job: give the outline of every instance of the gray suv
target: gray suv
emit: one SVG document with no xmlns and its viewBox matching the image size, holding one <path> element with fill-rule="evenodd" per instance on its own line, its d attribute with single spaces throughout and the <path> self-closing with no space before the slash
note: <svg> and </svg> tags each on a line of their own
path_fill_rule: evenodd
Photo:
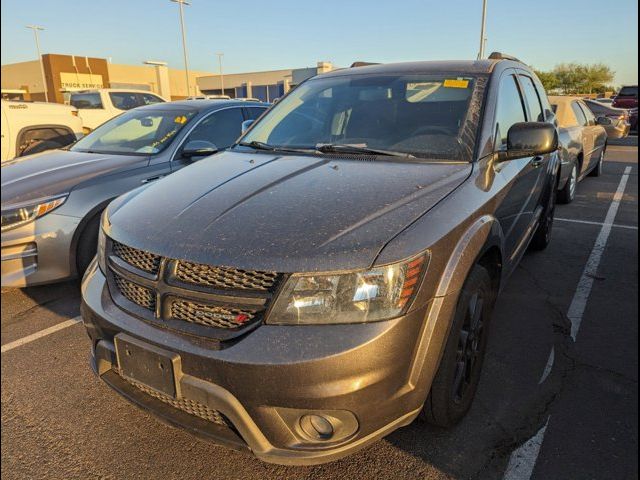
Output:
<svg viewBox="0 0 640 480">
<path fill-rule="evenodd" d="M 547 96 L 531 68 L 495 53 L 490 60 L 410 63 L 357 67 L 320 75 L 300 84 L 250 127 L 235 147 L 113 201 L 102 216 L 98 254 L 82 281 L 82 314 L 92 345 L 91 365 L 98 377 L 129 400 L 172 423 L 227 446 L 247 451 L 266 461 L 287 464 L 315 464 L 340 458 L 421 417 L 441 427 L 456 424 L 470 407 L 479 381 L 494 302 L 527 248 L 544 249 L 550 241 L 559 168 L 557 131 Z"/>
</svg>

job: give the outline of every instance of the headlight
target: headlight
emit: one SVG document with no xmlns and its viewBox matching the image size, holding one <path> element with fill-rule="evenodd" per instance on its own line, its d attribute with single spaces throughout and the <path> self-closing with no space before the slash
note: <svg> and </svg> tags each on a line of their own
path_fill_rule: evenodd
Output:
<svg viewBox="0 0 640 480">
<path fill-rule="evenodd" d="M 425 270 L 428 264 L 428 255 L 423 255 L 410 261 L 376 268 L 370 270 L 336 274 L 295 274 L 290 277 L 276 300 L 267 320 L 269 324 L 299 325 L 304 324 L 337 324 L 370 322 L 394 318 L 404 313 L 418 289 Z"/>
<path fill-rule="evenodd" d="M 97 256 L 98 261 L 98 265 L 103 274 L 106 274 L 107 270 L 106 265 L 106 241 L 105 226 L 108 226 L 108 209 L 105 209 L 102 214 L 101 219 L 98 235 Z"/>
<path fill-rule="evenodd" d="M 48 200 L 32 205 L 25 206 L 4 211 L 1 214 L 1 231 L 3 232 L 10 229 L 15 228 L 30 222 L 50 212 L 64 203 L 67 197 L 66 195 L 58 198 Z"/>
</svg>

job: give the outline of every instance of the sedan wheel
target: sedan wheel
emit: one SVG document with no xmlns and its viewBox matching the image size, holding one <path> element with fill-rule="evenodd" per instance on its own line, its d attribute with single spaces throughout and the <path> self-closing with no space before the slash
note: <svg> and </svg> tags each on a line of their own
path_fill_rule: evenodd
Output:
<svg viewBox="0 0 640 480">
<path fill-rule="evenodd" d="M 589 176 L 596 177 L 598 177 L 602 175 L 603 171 L 603 165 L 605 154 L 606 146 L 602 151 L 599 157 L 597 165 L 594 168 L 589 174 Z"/>
<path fill-rule="evenodd" d="M 576 164 L 574 163 L 571 170 L 570 175 L 563 189 L 558 192 L 557 199 L 559 203 L 567 204 L 573 202 L 577 188 L 578 178 L 578 169 Z"/>
</svg>

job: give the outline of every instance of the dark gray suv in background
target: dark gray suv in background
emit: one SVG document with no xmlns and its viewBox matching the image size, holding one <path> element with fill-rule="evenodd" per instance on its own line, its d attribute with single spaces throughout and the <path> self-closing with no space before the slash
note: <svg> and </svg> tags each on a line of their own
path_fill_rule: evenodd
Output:
<svg viewBox="0 0 640 480">
<path fill-rule="evenodd" d="M 288 464 L 319 464 L 348 454 L 421 416 L 440 427 L 454 425 L 468 411 L 477 388 L 495 299 L 527 248 L 544 249 L 551 238 L 559 164 L 557 131 L 547 96 L 532 70 L 515 59 L 494 53 L 489 60 L 392 64 L 349 68 L 316 77 L 298 86 L 255 123 L 232 149 L 201 161 L 161 181 L 128 193 L 109 204 L 102 218 L 97 257 L 82 281 L 82 315 L 92 343 L 91 367 L 107 384 L 131 401 L 169 421 L 222 444 L 249 451 L 265 461 Z"/>
</svg>

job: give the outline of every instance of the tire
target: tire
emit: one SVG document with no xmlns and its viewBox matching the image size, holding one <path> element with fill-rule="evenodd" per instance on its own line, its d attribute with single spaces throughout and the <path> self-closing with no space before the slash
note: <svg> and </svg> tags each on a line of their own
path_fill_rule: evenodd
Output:
<svg viewBox="0 0 640 480">
<path fill-rule="evenodd" d="M 591 177 L 599 177 L 602 175 L 603 171 L 603 165 L 606 148 L 605 146 L 602 151 L 598 160 L 598 162 L 596 166 L 590 171 L 588 175 Z"/>
<path fill-rule="evenodd" d="M 554 220 L 557 195 L 557 187 L 554 182 L 554 186 L 551 190 L 550 196 L 547 202 L 543 216 L 534 234 L 529 247 L 531 250 L 538 251 L 545 250 L 550 243 Z"/>
<path fill-rule="evenodd" d="M 495 297 L 489 272 L 483 266 L 475 265 L 466 280 L 460 295 L 443 355 L 429 394 L 422 411 L 422 418 L 429 423 L 441 427 L 451 427 L 460 421 L 468 411 L 476 393 L 486 349 L 489 325 Z"/>
<path fill-rule="evenodd" d="M 32 143 L 23 150 L 20 154 L 20 156 L 33 155 L 31 154 L 40 153 L 48 150 L 57 149 L 63 147 L 58 142 L 43 140 Z"/>
<path fill-rule="evenodd" d="M 578 167 L 576 163 L 574 163 L 569 177 L 563 189 L 558 191 L 557 196 L 557 202 L 564 204 L 569 204 L 574 200 L 577 187 L 578 179 Z"/>
<path fill-rule="evenodd" d="M 76 265 L 78 277 L 80 280 L 96 254 L 101 214 L 98 214 L 88 222 L 79 238 L 76 251 Z"/>
</svg>

